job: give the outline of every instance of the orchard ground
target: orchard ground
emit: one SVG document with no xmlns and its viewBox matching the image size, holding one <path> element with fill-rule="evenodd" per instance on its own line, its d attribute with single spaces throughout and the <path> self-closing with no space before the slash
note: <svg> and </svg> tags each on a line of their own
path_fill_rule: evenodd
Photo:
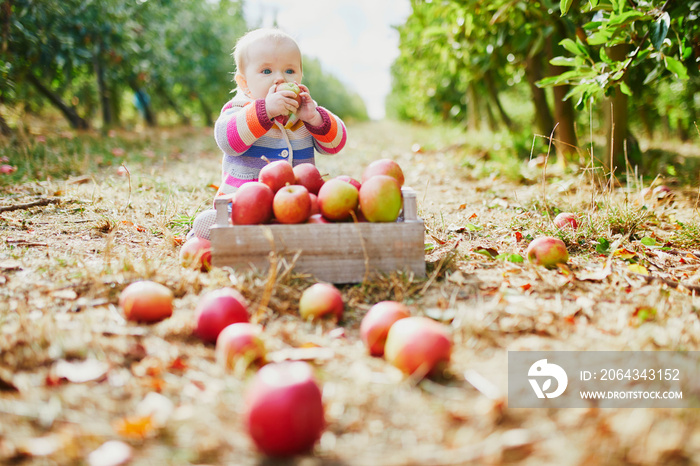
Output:
<svg viewBox="0 0 700 466">
<path fill-rule="evenodd" d="M 340 155 L 316 160 L 323 174 L 360 176 L 365 165 L 378 158 L 395 158 L 418 195 L 419 215 L 426 221 L 426 279 L 396 273 L 356 285 L 340 286 L 347 307 L 341 324 L 303 322 L 297 315 L 299 296 L 314 280 L 281 267 L 273 283 L 265 273 L 237 273 L 219 268 L 207 273 L 181 268 L 178 258 L 179 243 L 196 213 L 209 207 L 219 179 L 220 159 L 209 130 L 182 129 L 112 135 L 103 142 L 118 159 L 66 179 L 16 184 L 2 188 L 2 206 L 17 206 L 39 199 L 51 199 L 46 205 L 1 212 L 0 216 L 0 463 L 78 464 L 107 440 L 120 440 L 132 446 L 132 464 L 264 464 L 243 428 L 244 393 L 254 371 L 227 375 L 214 361 L 214 348 L 193 337 L 194 309 L 202 293 L 229 285 L 241 291 L 265 328 L 263 338 L 272 359 L 303 357 L 313 363 L 323 390 L 327 428 L 312 454 L 292 461 L 307 464 L 691 464 L 700 462 L 700 418 L 693 409 L 511 409 L 507 404 L 507 350 L 700 350 L 700 227 L 698 223 L 698 186 L 674 186 L 671 180 L 655 180 L 672 185 L 673 196 L 638 197 L 643 185 L 630 183 L 608 193 L 592 182 L 590 172 L 525 161 L 498 164 L 490 150 L 474 150 L 473 139 L 458 132 L 384 122 L 351 125 L 349 144 Z M 406 378 L 382 359 L 370 357 L 359 339 L 359 324 L 371 304 L 390 299 L 406 303 L 414 315 L 425 315 L 452 326 L 454 349 L 449 371 L 442 379 L 419 381 Z M 169 287 L 175 294 L 173 317 L 149 326 L 125 322 L 117 306 L 119 291 L 137 279 L 152 279 Z M 530 240 L 541 234 L 555 235 L 566 241 L 571 257 L 566 267 L 548 271 L 520 261 Z M 582 225 L 577 231 L 558 231 L 551 222 L 558 211 L 579 212 Z M 133 140 L 143 141 L 139 158 L 127 146 Z M 116 174 L 121 160 L 129 173 Z M 488 382 L 474 387 L 475 376 Z M 263 291 L 272 284 L 269 300 Z"/>
</svg>

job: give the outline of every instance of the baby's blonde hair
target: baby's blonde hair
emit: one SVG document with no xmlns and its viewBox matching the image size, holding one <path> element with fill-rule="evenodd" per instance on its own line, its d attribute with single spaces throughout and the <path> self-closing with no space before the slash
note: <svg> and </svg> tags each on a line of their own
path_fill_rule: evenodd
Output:
<svg viewBox="0 0 700 466">
<path fill-rule="evenodd" d="M 234 48 L 233 55 L 236 69 L 236 73 L 242 73 L 245 65 L 245 53 L 248 47 L 256 41 L 262 39 L 270 39 L 281 42 L 286 40 L 289 41 L 301 52 L 295 39 L 284 31 L 276 28 L 260 28 L 248 32 L 239 38 Z"/>
</svg>

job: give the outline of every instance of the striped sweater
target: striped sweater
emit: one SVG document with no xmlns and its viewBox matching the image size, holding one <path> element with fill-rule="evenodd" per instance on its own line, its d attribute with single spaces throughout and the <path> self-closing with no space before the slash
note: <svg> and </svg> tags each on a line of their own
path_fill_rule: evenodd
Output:
<svg viewBox="0 0 700 466">
<path fill-rule="evenodd" d="M 232 100 L 225 104 L 215 125 L 215 138 L 218 145 L 223 152 L 222 167 L 222 181 L 217 195 L 230 194 L 245 182 L 257 180 L 260 169 L 267 163 L 262 156 L 271 161 L 280 160 L 287 160 L 294 165 L 305 163 L 314 163 L 314 149 L 322 154 L 332 155 L 340 151 L 346 143 L 347 131 L 341 119 L 322 107 L 317 107 L 324 123 L 318 126 L 311 126 L 297 119 L 293 115 L 284 126 L 279 122 L 270 120 L 267 116 L 264 99 L 252 100 L 241 93 L 237 93 Z"/>
</svg>

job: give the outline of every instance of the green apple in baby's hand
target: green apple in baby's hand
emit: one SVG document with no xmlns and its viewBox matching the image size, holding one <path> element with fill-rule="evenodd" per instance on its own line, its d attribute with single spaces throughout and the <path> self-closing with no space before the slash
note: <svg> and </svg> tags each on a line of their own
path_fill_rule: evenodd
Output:
<svg viewBox="0 0 700 466">
<path fill-rule="evenodd" d="M 285 82 L 278 85 L 275 92 L 286 91 L 290 91 L 296 94 L 295 98 L 298 104 L 301 105 L 303 99 L 298 95 L 301 91 L 299 87 L 296 83 L 292 82 Z M 290 116 L 295 112 L 290 112 L 288 116 Z"/>
</svg>

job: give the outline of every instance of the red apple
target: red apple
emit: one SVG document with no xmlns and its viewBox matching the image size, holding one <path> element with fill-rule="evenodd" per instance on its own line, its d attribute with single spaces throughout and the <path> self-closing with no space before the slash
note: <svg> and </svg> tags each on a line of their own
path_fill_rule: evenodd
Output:
<svg viewBox="0 0 700 466">
<path fill-rule="evenodd" d="M 568 228 L 575 230 L 579 227 L 578 218 L 575 214 L 567 212 L 562 212 L 557 215 L 553 221 L 554 225 L 561 229 Z"/>
<path fill-rule="evenodd" d="M 216 341 L 219 334 L 224 328 L 231 324 L 241 322 L 248 322 L 249 318 L 246 300 L 239 292 L 231 288 L 222 288 L 207 293 L 200 300 L 195 310 L 196 322 L 195 334 L 204 341 L 212 343 Z"/>
<path fill-rule="evenodd" d="M 161 284 L 151 281 L 146 280 L 135 282 L 127 286 L 120 294 L 119 301 L 119 305 L 122 309 L 126 319 L 131 321 L 148 322 L 156 322 L 171 316 L 173 309 L 172 303 L 173 299 L 173 294 L 170 289 Z"/>
<path fill-rule="evenodd" d="M 269 222 L 273 215 L 273 204 L 274 194 L 270 187 L 263 183 L 259 182 L 247 182 L 240 187 L 236 193 L 232 205 L 232 212 L 231 216 L 233 225 L 244 225 L 261 224 Z"/>
<path fill-rule="evenodd" d="M 528 246 L 526 252 L 528 260 L 535 265 L 540 265 L 549 268 L 555 268 L 558 263 L 564 264 L 569 260 L 569 255 L 565 243 L 561 240 L 557 238 L 545 236 L 541 236 L 532 241 Z"/>
<path fill-rule="evenodd" d="M 391 326 L 388 333 L 384 350 L 385 359 L 406 374 L 423 377 L 427 375 L 436 374 L 449 362 L 451 353 L 452 343 L 450 333 L 445 326 L 429 318 L 417 316 L 404 318 L 397 321 Z"/>
<path fill-rule="evenodd" d="M 259 171 L 258 181 L 267 185 L 275 193 L 285 186 L 294 184 L 295 178 L 292 165 L 288 162 L 284 160 L 277 160 L 266 165 Z"/>
<path fill-rule="evenodd" d="M 397 321 L 404 318 L 410 317 L 410 312 L 408 308 L 401 303 L 393 301 L 383 301 L 373 305 L 362 320 L 360 328 L 360 337 L 372 356 L 382 356 L 384 353 L 384 348 L 388 332 L 391 326 Z"/>
<path fill-rule="evenodd" d="M 265 350 L 264 345 L 259 336 L 262 330 L 260 326 L 251 324 L 246 322 L 239 322 L 226 326 L 219 334 L 216 340 L 216 350 L 215 350 L 217 362 L 222 365 L 227 369 L 234 369 L 239 362 L 242 362 L 246 368 L 252 363 L 265 360 Z"/>
<path fill-rule="evenodd" d="M 320 437 L 325 425 L 324 412 L 321 391 L 314 378 L 312 368 L 308 363 L 300 361 L 287 361 L 265 365 L 258 371 L 247 393 L 245 419 L 248 431 L 255 445 L 266 455 L 278 457 L 291 456 L 309 451 Z"/>
<path fill-rule="evenodd" d="M 317 319 L 329 315 L 334 315 L 337 320 L 341 319 L 344 308 L 342 296 L 339 290 L 334 285 L 323 283 L 316 283 L 303 292 L 299 302 L 299 310 L 300 314 L 303 319 Z"/>
<path fill-rule="evenodd" d="M 356 187 L 359 191 L 361 187 L 361 183 L 357 180 L 347 175 L 340 175 L 334 178 L 339 179 L 340 179 L 349 183 Z"/>
<path fill-rule="evenodd" d="M 294 184 L 304 185 L 310 193 L 317 195 L 324 182 L 319 171 L 316 166 L 311 163 L 302 163 L 293 167 L 295 178 Z"/>
<path fill-rule="evenodd" d="M 359 191 L 352 185 L 344 181 L 336 179 L 331 179 L 323 184 L 318 194 L 319 208 L 324 217 L 330 220 L 337 221 L 347 220 L 352 216 L 352 212 L 357 208 L 359 199 Z"/>
<path fill-rule="evenodd" d="M 308 191 L 304 186 L 298 185 L 290 185 L 282 188 L 275 194 L 273 202 L 273 211 L 276 219 L 283 224 L 294 224 L 306 222 L 311 213 L 311 199 Z"/>
<path fill-rule="evenodd" d="M 374 175 L 363 183 L 359 193 L 360 210 L 362 211 L 364 217 L 370 222 L 394 222 L 398 218 L 402 205 L 402 198 L 401 189 L 395 178 L 387 175 Z"/>
<path fill-rule="evenodd" d="M 390 159 L 380 159 L 369 164 L 365 169 L 362 176 L 362 185 L 371 177 L 377 175 L 386 175 L 394 177 L 399 184 L 399 187 L 402 187 L 404 183 L 404 175 L 402 170 L 398 163 Z"/>
<path fill-rule="evenodd" d="M 191 267 L 199 269 L 202 271 L 207 271 L 211 269 L 211 244 L 209 240 L 195 236 L 194 236 L 185 242 L 181 248 L 179 256 L 181 265 L 188 268 Z"/>
<path fill-rule="evenodd" d="M 312 214 L 307 221 L 307 223 L 317 224 L 322 223 L 326 224 L 331 223 L 330 221 L 325 218 L 322 214 L 318 213 L 319 214 Z"/>
<path fill-rule="evenodd" d="M 319 214 L 320 214 L 320 211 L 318 203 L 318 196 L 312 193 L 308 193 L 311 201 L 311 208 L 310 215 Z"/>
</svg>

